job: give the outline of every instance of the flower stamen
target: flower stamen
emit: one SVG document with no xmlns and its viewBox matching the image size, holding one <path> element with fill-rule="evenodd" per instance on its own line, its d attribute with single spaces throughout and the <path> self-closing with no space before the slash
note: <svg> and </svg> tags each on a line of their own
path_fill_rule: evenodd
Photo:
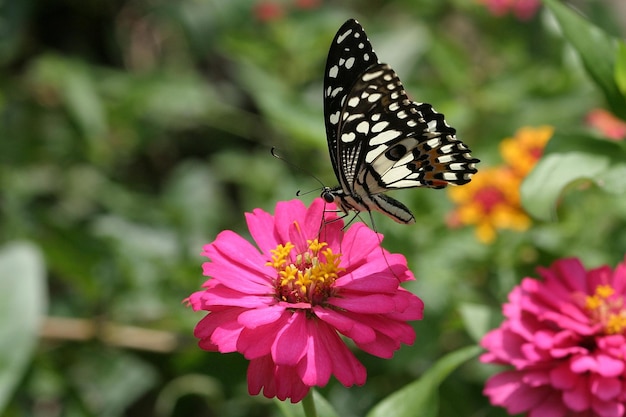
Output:
<svg viewBox="0 0 626 417">
<path fill-rule="evenodd" d="M 601 324 L 606 334 L 612 335 L 617 334 L 622 334 L 626 329 L 626 310 L 624 310 L 624 298 L 620 295 L 616 295 L 613 287 L 609 285 L 598 285 L 595 290 L 594 294 L 586 297 L 585 302 L 585 307 L 590 314 L 591 319 L 597 324 Z"/>
<path fill-rule="evenodd" d="M 345 269 L 339 266 L 341 254 L 335 254 L 326 242 L 321 242 L 317 239 L 306 240 L 306 246 L 301 253 L 291 254 L 296 247 L 293 243 L 289 242 L 279 245 L 271 251 L 272 257 L 266 264 L 277 270 L 276 295 L 279 300 L 291 303 L 308 303 L 312 305 L 323 303 L 332 293 L 332 285 L 339 276 Z"/>
</svg>

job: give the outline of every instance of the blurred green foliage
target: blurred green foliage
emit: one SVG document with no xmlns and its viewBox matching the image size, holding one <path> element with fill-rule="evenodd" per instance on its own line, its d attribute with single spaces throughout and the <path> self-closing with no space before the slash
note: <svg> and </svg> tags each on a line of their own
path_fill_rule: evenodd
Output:
<svg viewBox="0 0 626 417">
<path fill-rule="evenodd" d="M 565 142 L 571 129 L 589 138 L 583 116 L 594 107 L 609 107 L 623 116 L 625 49 L 615 59 L 618 74 L 606 85 L 607 67 L 594 68 L 594 56 L 578 58 L 564 39 L 554 17 L 545 10 L 524 23 L 510 16 L 494 17 L 475 0 L 347 1 L 279 2 L 283 14 L 264 19 L 259 10 L 266 2 L 247 0 L 112 0 L 6 0 L 0 3 L 0 234 L 4 248 L 0 253 L 1 312 L 0 409 L 7 417 L 90 416 L 274 416 L 279 412 L 270 400 L 247 396 L 244 358 L 200 351 L 191 333 L 199 317 L 181 302 L 202 284 L 200 249 L 223 228 L 246 234 L 243 213 L 258 207 L 271 211 L 276 201 L 294 198 L 298 190 L 314 192 L 300 197 L 309 202 L 321 186 L 309 173 L 328 185 L 335 185 L 325 143 L 321 93 L 326 53 L 337 28 L 350 16 L 363 23 L 380 58 L 394 67 L 415 100 L 433 103 L 486 167 L 497 159 L 499 141 L 523 125 L 554 125 Z M 342 417 L 363 416 L 382 399 L 424 374 L 442 355 L 474 343 L 499 320 L 499 308 L 510 288 L 537 266 L 565 256 L 580 256 L 589 267 L 619 262 L 626 252 L 626 202 L 605 189 L 624 191 L 621 170 L 585 188 L 566 180 L 547 196 L 541 176 L 525 188 L 530 210 L 540 217 L 527 233 L 504 232 L 492 246 L 478 244 L 471 229 L 448 229 L 445 217 L 452 207 L 443 191 L 411 190 L 394 194 L 416 212 L 417 225 L 407 227 L 374 217 L 389 250 L 405 253 L 418 279 L 408 287 L 426 302 L 425 320 L 415 324 L 418 341 L 388 361 L 357 353 L 368 369 L 368 383 L 348 390 L 334 381 L 320 391 Z M 493 371 L 472 360 L 440 385 L 440 416 L 504 416 L 481 396 L 483 380 Z M 590 19 L 609 34 L 596 31 L 601 39 L 623 34 L 624 23 L 605 0 L 577 2 Z M 569 172 L 587 159 L 566 166 L 567 179 L 593 178 L 597 170 L 581 168 L 586 175 Z M 40 315 L 71 319 L 58 329 Z M 128 332 L 113 337 L 106 332 L 112 323 Z M 270 156 L 272 146 L 291 166 Z M 155 339 L 144 337 L 140 329 L 154 330 Z"/>
</svg>

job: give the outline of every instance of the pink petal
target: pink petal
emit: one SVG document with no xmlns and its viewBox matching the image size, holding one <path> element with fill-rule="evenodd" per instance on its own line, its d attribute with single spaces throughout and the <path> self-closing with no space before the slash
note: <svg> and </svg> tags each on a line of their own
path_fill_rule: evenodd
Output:
<svg viewBox="0 0 626 417">
<path fill-rule="evenodd" d="M 592 402 L 592 410 L 596 413 L 598 417 L 623 417 L 625 410 L 624 404 L 614 401 L 601 401 L 595 398 Z"/>
<path fill-rule="evenodd" d="M 569 363 L 565 362 L 557 366 L 550 371 L 550 381 L 551 385 L 560 390 L 571 390 L 574 386 L 577 380 L 578 376 L 570 370 Z"/>
<path fill-rule="evenodd" d="M 344 298 L 332 297 L 327 300 L 328 304 L 332 305 L 339 308 L 356 313 L 381 314 L 397 311 L 393 296 L 391 296 L 380 294 L 375 294 L 373 295 L 363 295 L 359 297 Z"/>
<path fill-rule="evenodd" d="M 307 319 L 305 313 L 301 311 L 295 311 L 288 319 L 281 330 L 278 333 L 271 350 L 272 354 L 272 358 L 277 365 L 296 366 L 302 357 L 306 354 L 307 338 L 308 336 L 306 322 Z"/>
<path fill-rule="evenodd" d="M 269 355 L 260 358 L 251 360 L 249 364 L 247 372 L 248 386 L 248 391 L 250 395 L 258 395 L 264 387 L 264 395 L 269 398 L 275 397 L 276 393 L 275 382 L 273 376 L 275 366 Z"/>
<path fill-rule="evenodd" d="M 280 243 L 285 243 L 291 241 L 290 230 L 295 222 L 300 225 L 304 224 L 305 215 L 307 210 L 303 203 L 299 200 L 293 200 L 289 201 L 282 201 L 277 203 L 275 210 L 275 231 L 277 239 Z"/>
<path fill-rule="evenodd" d="M 597 367 L 596 371 L 601 375 L 605 377 L 616 377 L 620 375 L 624 372 L 624 364 L 623 360 L 619 360 L 604 354 L 600 353 L 596 356 L 597 362 Z"/>
<path fill-rule="evenodd" d="M 296 403 L 302 400 L 311 388 L 303 383 L 299 375 L 296 367 L 291 366 L 277 365 L 275 369 L 276 397 L 277 398 L 283 401 L 289 398 L 292 403 Z"/>
<path fill-rule="evenodd" d="M 359 269 L 352 274 L 347 274 L 340 277 L 335 283 L 336 288 L 341 289 L 342 293 L 345 291 L 351 291 L 367 293 L 378 293 L 382 292 L 387 293 L 394 293 L 398 288 L 398 280 L 390 274 L 386 276 L 371 277 L 366 274 L 362 274 Z"/>
<path fill-rule="evenodd" d="M 358 223 L 350 227 L 344 236 L 341 248 L 343 255 L 341 261 L 341 267 L 348 267 L 352 270 L 359 266 L 367 260 L 367 256 L 373 251 L 378 251 L 382 254 L 379 244 L 379 239 L 376 234 L 363 223 Z"/>
<path fill-rule="evenodd" d="M 196 326 L 194 330 L 194 336 L 201 339 L 200 346 L 209 350 L 215 350 L 210 347 L 216 346 L 221 353 L 224 353 L 236 351 L 236 346 L 237 340 L 242 330 L 242 326 L 237 323 L 237 316 L 244 310 L 237 308 L 231 308 L 226 310 L 213 312 L 206 315 Z"/>
<path fill-rule="evenodd" d="M 509 371 L 494 375 L 488 380 L 485 386 L 484 394 L 488 396 L 493 404 L 505 407 L 510 414 L 518 414 L 532 409 L 549 395 L 550 390 L 546 388 L 531 388 L 521 382 L 522 373 L 513 371 Z"/>
<path fill-rule="evenodd" d="M 247 328 L 254 329 L 260 326 L 276 322 L 280 320 L 285 321 L 290 313 L 287 313 L 285 308 L 282 304 L 262 309 L 253 309 L 246 311 L 239 315 L 238 322 Z"/>
<path fill-rule="evenodd" d="M 210 291 L 204 291 L 201 295 L 204 302 L 203 309 L 209 310 L 213 310 L 215 306 L 231 306 L 251 308 L 263 308 L 276 302 L 272 297 L 265 296 L 251 295 L 227 288 L 220 284 L 216 286 Z"/>
<path fill-rule="evenodd" d="M 338 249 L 338 245 L 343 235 L 343 221 L 337 220 L 337 214 L 333 211 L 335 208 L 334 204 L 328 204 L 320 198 L 316 198 L 311 204 L 306 213 L 302 227 L 303 233 L 307 238 L 311 239 L 319 235 L 333 250 Z M 320 231 L 322 224 L 324 228 Z"/>
<path fill-rule="evenodd" d="M 317 333 L 321 343 L 325 345 L 328 352 L 333 352 L 329 359 L 332 362 L 333 372 L 338 381 L 347 387 L 354 385 L 363 385 L 366 380 L 366 368 L 358 361 L 354 355 L 336 333 L 328 331 L 322 331 Z"/>
<path fill-rule="evenodd" d="M 550 267 L 551 271 L 554 271 L 554 277 L 565 285 L 572 292 L 593 293 L 588 291 L 587 282 L 587 274 L 583 265 L 578 258 L 566 258 L 555 261 Z M 543 268 L 539 268 L 541 276 L 546 276 L 546 281 L 548 281 L 547 276 L 543 274 L 547 271 Z"/>
<path fill-rule="evenodd" d="M 374 342 L 368 343 L 357 343 L 357 346 L 362 350 L 374 356 L 382 358 L 388 359 L 392 358 L 395 351 L 399 349 L 400 343 L 396 340 L 392 338 L 382 334 L 378 333 L 376 338 Z"/>
<path fill-rule="evenodd" d="M 294 403 L 301 401 L 309 391 L 310 387 L 302 383 L 294 367 L 278 366 L 273 363 L 269 355 L 264 357 L 250 361 L 247 373 L 248 381 L 248 391 L 250 395 L 258 395 L 263 388 L 263 395 L 268 398 L 276 397 L 283 401 L 289 398 Z"/>
<path fill-rule="evenodd" d="M 614 271 L 612 281 L 612 285 L 615 290 L 618 294 L 626 294 L 626 256 L 623 263 L 618 264 Z"/>
<path fill-rule="evenodd" d="M 578 377 L 575 382 L 573 389 L 563 392 L 562 398 L 564 403 L 569 409 L 580 412 L 587 410 L 591 404 L 591 397 L 587 379 L 582 377 Z"/>
<path fill-rule="evenodd" d="M 307 320 L 306 324 L 308 337 L 305 357 L 298 363 L 298 372 L 304 384 L 311 386 L 325 386 L 329 381 L 332 371 L 332 360 L 333 354 L 328 350 L 328 346 L 323 342 L 326 338 L 319 333 L 324 332 L 328 332 L 335 334 L 333 329 L 322 322 L 311 320 Z"/>
<path fill-rule="evenodd" d="M 599 376 L 591 376 L 591 393 L 599 399 L 603 401 L 609 401 L 615 399 L 620 394 L 622 386 L 621 382 L 616 378 L 606 378 Z"/>
<path fill-rule="evenodd" d="M 562 403 L 560 393 L 556 392 L 552 392 L 539 404 L 529 411 L 528 417 L 560 417 L 569 416 L 569 410 Z"/>
<path fill-rule="evenodd" d="M 276 338 L 277 333 L 281 330 L 283 322 L 278 322 L 265 325 L 253 330 L 249 329 L 243 329 L 240 336 L 237 341 L 237 351 L 241 352 L 247 360 L 252 360 L 257 359 L 271 354 L 271 347 Z"/>
<path fill-rule="evenodd" d="M 589 356 L 584 355 L 580 355 L 571 359 L 571 370 L 577 374 L 581 374 L 590 371 L 596 371 L 597 365 L 595 359 Z"/>
<path fill-rule="evenodd" d="M 372 328 L 366 325 L 361 323 L 361 321 L 348 317 L 342 313 L 335 310 L 324 308 L 320 306 L 315 306 L 313 311 L 318 318 L 331 326 L 341 333 L 354 340 L 359 343 L 367 343 L 375 340 L 376 334 Z"/>
<path fill-rule="evenodd" d="M 424 302 L 412 293 L 402 288 L 399 288 L 395 295 L 394 299 L 396 304 L 397 311 L 387 314 L 388 318 L 398 321 L 407 321 L 420 320 L 423 318 L 424 306 Z"/>
<path fill-rule="evenodd" d="M 214 243 L 205 246 L 203 254 L 212 260 L 203 265 L 204 274 L 220 280 L 224 285 L 243 291 L 249 290 L 256 292 L 261 288 L 271 285 L 270 276 L 275 276 L 276 272 L 272 268 L 265 265 L 267 260 L 247 241 L 235 233 L 228 231 L 224 231 L 218 235 Z"/>
<path fill-rule="evenodd" d="M 254 209 L 252 213 L 245 213 L 246 222 L 250 233 L 262 253 L 269 254 L 271 249 L 275 249 L 279 243 L 278 237 L 274 232 L 274 217 L 270 214 L 260 209 Z"/>
<path fill-rule="evenodd" d="M 345 311 L 343 314 L 356 320 L 358 320 L 376 330 L 376 332 L 387 336 L 395 340 L 399 343 L 412 344 L 415 338 L 415 332 L 412 326 L 403 321 L 398 321 L 391 319 L 387 316 L 379 315 L 363 315 L 356 313 Z"/>
</svg>

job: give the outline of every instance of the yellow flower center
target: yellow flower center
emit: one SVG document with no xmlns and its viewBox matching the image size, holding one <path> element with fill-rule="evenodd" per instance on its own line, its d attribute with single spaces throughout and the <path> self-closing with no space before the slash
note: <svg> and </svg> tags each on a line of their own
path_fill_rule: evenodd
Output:
<svg viewBox="0 0 626 417">
<path fill-rule="evenodd" d="M 626 311 L 624 308 L 624 300 L 623 296 L 615 294 L 615 290 L 609 285 L 600 285 L 596 287 L 594 294 L 586 297 L 585 302 L 585 308 L 589 311 L 594 322 L 602 324 L 606 334 L 622 334 L 626 329 Z"/>
<path fill-rule="evenodd" d="M 327 242 L 319 242 L 318 239 L 306 240 L 306 246 L 298 253 L 294 244 L 290 242 L 278 245 L 275 249 L 271 250 L 272 259 L 266 264 L 275 268 L 278 274 L 275 285 L 277 298 L 281 301 L 292 303 L 307 303 L 314 305 L 322 303 L 332 295 L 332 285 L 344 268 L 339 267 L 341 254 L 334 254 L 331 248 L 327 248 Z"/>
</svg>

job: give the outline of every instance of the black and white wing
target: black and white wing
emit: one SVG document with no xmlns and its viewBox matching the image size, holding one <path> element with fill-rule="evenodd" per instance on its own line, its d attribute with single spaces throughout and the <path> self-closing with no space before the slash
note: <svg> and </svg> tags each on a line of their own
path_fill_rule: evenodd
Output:
<svg viewBox="0 0 626 417">
<path fill-rule="evenodd" d="M 411 223 L 415 220 L 409 209 L 397 201 L 380 193 L 393 189 L 419 187 L 442 188 L 450 184 L 461 185 L 469 182 L 476 169 L 477 159 L 471 157 L 469 149 L 455 136 L 456 131 L 445 122 L 443 115 L 436 112 L 429 104 L 412 102 L 408 97 L 396 73 L 386 64 L 380 64 L 363 29 L 356 20 L 348 20 L 339 30 L 331 45 L 326 66 L 324 89 L 324 113 L 329 150 L 334 170 L 340 184 L 338 188 L 325 190 L 323 196 L 328 201 L 335 201 L 343 211 L 381 211 L 399 223 Z"/>
</svg>

